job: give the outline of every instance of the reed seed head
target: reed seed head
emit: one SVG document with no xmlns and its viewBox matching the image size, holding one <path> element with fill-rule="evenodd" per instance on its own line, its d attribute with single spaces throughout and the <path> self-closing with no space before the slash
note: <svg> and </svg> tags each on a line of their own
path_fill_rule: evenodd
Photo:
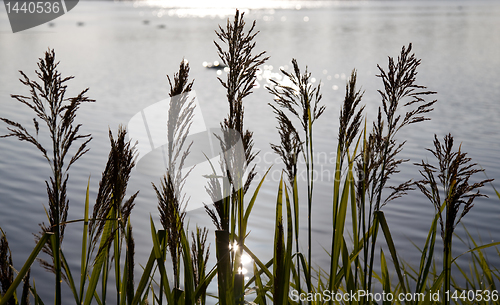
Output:
<svg viewBox="0 0 500 305">
<path fill-rule="evenodd" d="M 219 30 L 215 32 L 220 42 L 214 41 L 219 56 L 222 62 L 229 69 L 226 80 L 217 78 L 226 91 L 229 108 L 228 117 L 221 122 L 221 134 L 215 136 L 218 138 L 221 151 L 225 152 L 221 157 L 220 165 L 223 174 L 231 186 L 221 186 L 218 177 L 210 176 L 207 190 L 214 202 L 215 210 L 210 210 L 209 206 L 204 207 L 218 229 L 229 230 L 229 207 L 219 198 L 225 198 L 230 196 L 240 189 L 246 194 L 255 175 L 255 166 L 249 169 L 245 182 L 243 176 L 249 165 L 257 155 L 253 150 L 253 132 L 244 129 L 244 112 L 243 99 L 252 93 L 256 78 L 256 73 L 259 68 L 269 57 L 265 57 L 265 52 L 254 53 L 256 36 L 259 32 L 255 30 L 256 24 L 255 20 L 247 31 L 245 27 L 244 14 L 237 9 L 232 23 L 228 18 L 226 27 L 219 26 Z M 233 148 L 240 140 L 242 144 L 243 150 Z M 232 189 L 226 194 L 221 194 L 228 188 Z"/>
<path fill-rule="evenodd" d="M 456 152 L 453 148 L 453 135 L 449 134 L 444 137 L 444 143 L 441 143 L 435 134 L 434 143 L 434 149 L 428 149 L 438 161 L 437 167 L 423 160 L 419 163 L 414 164 L 421 168 L 419 171 L 424 179 L 414 182 L 421 191 L 434 205 L 437 211 L 441 211 L 442 205 L 446 205 L 446 212 L 444 217 L 442 211 L 440 215 L 441 234 L 443 238 L 452 235 L 456 226 L 460 221 L 472 208 L 474 200 L 479 197 L 488 197 L 484 194 L 480 193 L 480 188 L 494 179 L 488 179 L 477 182 L 470 182 L 471 178 L 476 174 L 484 171 L 484 169 L 478 168 L 476 163 L 472 163 L 467 154 L 461 151 L 461 144 Z"/>
<path fill-rule="evenodd" d="M 357 73 L 354 69 L 346 85 L 346 93 L 339 118 L 340 122 L 339 127 L 338 140 L 339 150 L 341 154 L 341 160 L 343 160 L 350 146 L 359 132 L 359 130 L 362 120 L 362 114 L 365 107 L 359 107 L 363 94 L 360 90 L 356 90 Z"/>
<path fill-rule="evenodd" d="M 358 183 L 358 196 L 363 192 L 368 193 L 369 201 L 374 204 L 374 211 L 378 211 L 381 207 L 389 202 L 406 194 L 413 186 L 411 179 L 396 186 L 388 186 L 392 191 L 390 195 L 382 200 L 382 192 L 391 176 L 399 172 L 399 165 L 410 160 L 397 158 L 406 141 L 400 142 L 396 140 L 396 133 L 405 126 L 424 121 L 429 120 L 425 115 L 433 110 L 436 99 L 428 103 L 423 97 L 436 93 L 432 91 L 427 91 L 425 86 L 416 85 L 417 68 L 421 63 L 412 52 L 412 43 L 407 47 L 403 46 L 400 54 L 397 59 L 390 57 L 387 71 L 377 65 L 380 73 L 378 77 L 383 81 L 384 89 L 378 91 L 382 99 L 382 106 L 378 108 L 377 118 L 362 151 L 362 157 L 357 164 L 358 176 L 365 180 Z M 400 114 L 400 110 L 405 110 L 404 116 Z"/>
<path fill-rule="evenodd" d="M 119 126 L 116 140 L 111 130 L 109 130 L 109 136 L 111 147 L 107 163 L 100 182 L 96 202 L 94 206 L 92 219 L 89 223 L 89 229 L 93 238 L 92 242 L 94 247 L 97 243 L 105 224 L 107 218 L 111 217 L 115 217 L 110 214 L 112 210 L 119 217 L 120 230 L 124 233 L 131 212 L 135 204 L 134 201 L 139 192 L 132 195 L 129 199 L 125 200 L 126 191 L 131 172 L 135 165 L 136 153 L 135 145 L 132 145 L 130 141 L 126 141 L 126 130 L 123 126 Z"/>
<path fill-rule="evenodd" d="M 292 86 L 283 85 L 274 80 L 271 80 L 273 86 L 267 88 L 270 93 L 274 96 L 274 100 L 277 105 L 269 104 L 276 113 L 277 106 L 287 110 L 300 120 L 303 130 L 307 133 L 310 125 L 312 125 L 323 113 L 325 109 L 325 106 L 319 104 L 322 98 L 320 91 L 321 85 L 314 87 L 310 81 L 311 74 L 308 72 L 307 67 L 304 73 L 302 74 L 296 59 L 292 59 L 293 73 L 290 73 L 284 70 L 280 71 L 292 82 Z"/>
</svg>

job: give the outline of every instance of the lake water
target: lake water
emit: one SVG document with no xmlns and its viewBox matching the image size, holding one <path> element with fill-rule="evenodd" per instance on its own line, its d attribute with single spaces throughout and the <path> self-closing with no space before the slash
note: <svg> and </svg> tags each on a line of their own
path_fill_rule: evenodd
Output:
<svg viewBox="0 0 500 305">
<path fill-rule="evenodd" d="M 391 181 L 395 184 L 412 178 L 419 179 L 418 169 L 411 163 L 423 160 L 435 161 L 425 149 L 431 147 L 434 133 L 440 138 L 451 132 L 473 160 L 485 168 L 488 177 L 500 179 L 500 54 L 500 3 L 496 1 L 353 1 L 346 2 L 313 1 L 238 2 L 248 21 L 257 20 L 257 50 L 265 50 L 270 58 L 263 70 L 276 77 L 280 67 L 289 68 L 291 59 L 296 57 L 303 70 L 306 65 L 317 82 L 322 82 L 323 102 L 328 108 L 315 127 L 315 147 L 319 177 L 315 185 L 313 216 L 313 265 L 326 267 L 329 259 L 323 248 L 330 248 L 332 184 L 328 174 L 332 171 L 340 106 L 343 99 L 346 80 L 353 68 L 357 69 L 359 83 L 365 91 L 364 100 L 368 121 L 373 120 L 380 100 L 377 90 L 383 86 L 377 75 L 377 64 L 387 68 L 387 56 L 397 56 L 402 46 L 413 43 L 415 54 L 422 59 L 417 81 L 437 93 L 435 111 L 430 114 L 432 120 L 403 129 L 397 136 L 400 141 L 407 141 L 401 157 L 411 159 Z M 224 90 L 217 80 L 217 70 L 204 68 L 202 63 L 217 60 L 214 30 L 235 12 L 229 3 L 209 9 L 199 9 L 192 2 L 80 2 L 72 11 L 48 24 L 15 34 L 11 32 L 4 8 L 0 8 L 0 115 L 30 126 L 32 113 L 10 98 L 10 94 L 29 94 L 18 81 L 20 69 L 33 78 L 37 60 L 49 48 L 55 48 L 62 74 L 77 76 L 69 85 L 69 91 L 74 94 L 89 86 L 89 97 L 97 100 L 95 104 L 82 105 L 77 118 L 83 125 L 83 131 L 92 134 L 91 150 L 70 171 L 69 189 L 70 209 L 68 219 L 82 218 L 87 178 L 91 177 L 91 198 L 95 200 L 101 173 L 104 168 L 109 150 L 108 127 L 115 131 L 144 108 L 168 97 L 168 83 L 164 75 L 173 75 L 183 57 L 190 62 L 194 86 L 206 126 L 216 127 L 228 112 Z M 0 144 L 0 225 L 7 234 L 14 256 L 15 267 L 19 269 L 33 247 L 32 233 L 39 232 L 38 224 L 46 220 L 43 205 L 47 203 L 44 180 L 50 176 L 48 166 L 33 146 L 12 139 L 1 139 Z M 410 241 L 423 246 L 435 209 L 420 192 L 414 191 L 384 207 L 400 255 L 406 261 L 414 264 L 420 256 Z M 261 151 L 256 163 L 260 174 L 275 162 L 276 156 L 270 153 L 269 142 L 278 143 L 275 119 L 268 104 L 272 99 L 263 86 L 267 85 L 265 77 L 245 104 L 245 124 L 254 134 L 255 148 Z M 158 184 L 161 177 L 133 171 L 129 187 L 130 193 L 140 190 L 132 216 L 137 246 L 137 266 L 146 262 L 151 247 L 149 219 L 150 215 L 158 222 L 157 201 L 150 182 Z M 250 220 L 249 248 L 266 260 L 272 256 L 274 212 L 280 165 L 273 167 L 269 181 L 264 184 Z M 500 236 L 500 202 L 489 185 L 482 190 L 491 199 L 479 198 L 463 222 L 475 237 L 480 236 L 484 243 L 498 240 Z M 68 225 L 63 247 L 74 268 L 79 264 L 81 224 Z M 32 274 L 45 302 L 53 298 L 53 277 L 35 266 Z M 215 229 L 203 209 L 188 212 L 192 229 L 197 224 Z M 453 255 L 458 255 L 468 249 L 456 239 Z M 491 264 L 499 266 L 500 260 L 495 251 L 489 251 Z M 306 232 L 306 208 L 304 204 L 301 229 Z M 189 190 L 197 201 L 199 191 Z M 461 263 L 468 264 L 468 256 L 463 256 Z M 306 187 L 303 183 L 300 193 L 306 195 Z M 459 226 L 456 231 L 463 236 L 463 229 Z M 214 246 L 214 237 L 210 235 L 209 240 Z M 65 293 L 70 304 L 72 295 Z"/>
</svg>

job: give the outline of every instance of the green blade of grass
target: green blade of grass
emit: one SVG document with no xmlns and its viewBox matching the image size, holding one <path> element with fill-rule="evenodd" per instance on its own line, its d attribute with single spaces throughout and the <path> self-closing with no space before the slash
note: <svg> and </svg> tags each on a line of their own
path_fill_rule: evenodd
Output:
<svg viewBox="0 0 500 305">
<path fill-rule="evenodd" d="M 174 296 L 170 287 L 168 276 L 165 268 L 164 259 L 162 254 L 166 245 L 166 232 L 163 230 L 158 231 L 157 233 L 152 217 L 150 216 L 151 231 L 153 243 L 153 252 L 155 256 L 156 261 L 160 271 L 160 275 L 162 279 L 163 287 L 161 288 L 165 293 L 165 295 L 169 304 L 174 304 Z M 159 243 L 161 239 L 161 244 Z"/>
<path fill-rule="evenodd" d="M 247 207 L 243 220 L 243 224 L 246 229 L 247 226 L 249 217 L 253 207 L 257 198 L 257 196 L 262 185 L 265 180 L 265 179 L 271 168 L 270 166 L 269 168 L 264 175 L 257 187 Z"/>
<path fill-rule="evenodd" d="M 111 233 L 112 226 L 110 222 L 106 220 L 101 238 L 100 244 L 97 256 L 95 260 L 94 267 L 92 271 L 91 276 L 89 280 L 89 284 L 87 288 L 87 292 L 85 296 L 84 305 L 90 305 L 91 302 L 94 296 L 101 272 L 105 263 L 107 259 L 108 247 L 107 243 Z M 106 281 L 104 272 L 103 277 L 103 285 Z M 110 211 L 109 215 L 113 215 L 113 211 Z M 105 293 L 105 290 L 102 292 Z M 110 209 L 113 210 L 113 208 Z"/>
<path fill-rule="evenodd" d="M 120 305 L 126 305 L 126 300 L 127 292 L 126 287 L 128 280 L 128 271 L 127 273 L 129 263 L 128 258 L 127 256 L 125 259 L 124 271 L 123 274 L 123 279 L 121 280 L 120 291 Z"/>
<path fill-rule="evenodd" d="M 253 267 L 256 285 L 257 287 L 257 296 L 254 302 L 260 305 L 266 305 L 266 290 L 264 286 L 260 275 L 260 271 L 258 270 L 257 266 L 254 261 Z"/>
<path fill-rule="evenodd" d="M 113 222 L 115 227 L 114 228 L 113 250 L 114 252 L 113 258 L 114 256 L 115 276 L 115 285 L 117 296 L 116 296 L 118 301 L 120 299 L 120 295 L 121 293 L 126 294 L 125 292 L 120 290 L 121 288 L 121 279 L 120 260 L 121 256 L 120 235 L 120 231 L 119 224 L 118 220 L 114 221 Z M 117 211 L 117 218 L 121 217 L 120 216 L 119 211 Z"/>
<path fill-rule="evenodd" d="M 434 249 L 435 241 L 437 233 L 437 224 L 439 217 L 439 213 L 437 213 L 434 218 L 426 240 L 424 247 L 421 252 L 422 252 L 419 271 L 418 276 L 416 283 L 416 292 L 423 293 L 425 289 L 427 279 L 432 262 L 433 258 Z"/>
<path fill-rule="evenodd" d="M 383 290 L 386 294 L 391 293 L 391 286 L 387 264 L 383 250 L 381 248 L 380 252 L 381 268 L 381 281 Z M 387 300 L 384 300 L 382 304 L 387 305 L 391 304 L 391 302 Z"/>
<path fill-rule="evenodd" d="M 492 273 L 488 263 L 482 251 L 480 250 L 476 250 L 476 251 L 472 253 L 476 259 L 477 262 L 481 268 L 483 273 L 487 280 L 489 285 L 489 289 L 492 290 L 496 290 L 496 287 L 495 282 L 493 279 Z M 470 241 L 471 241 L 477 249 L 478 245 L 468 230 L 467 230 L 464 225 L 464 229 L 468 236 Z M 472 265 L 476 266 L 476 263 Z M 477 257 L 476 255 L 475 253 L 477 253 Z"/>
<path fill-rule="evenodd" d="M 0 305 L 5 305 L 15 292 L 17 288 L 22 281 L 24 277 L 27 273 L 36 258 L 41 250 L 48 240 L 53 234 L 49 233 L 50 232 L 45 232 L 41 237 L 37 244 L 29 256 L 25 263 L 12 283 L 4 295 L 0 298 Z"/>
<path fill-rule="evenodd" d="M 263 271 L 269 279 L 272 279 L 273 277 L 272 273 L 269 271 L 269 267 L 272 265 L 273 259 L 270 260 L 267 264 L 263 264 L 261 260 L 245 245 L 243 245 L 245 253 L 247 253 L 254 261 L 259 267 L 261 271 L 260 270 L 261 274 Z"/>
<path fill-rule="evenodd" d="M 185 301 L 185 305 L 195 304 L 196 299 L 193 298 L 195 294 L 194 293 L 195 289 L 194 284 L 195 283 L 193 266 L 191 256 L 191 251 L 188 239 L 186 237 L 184 229 L 181 229 L 181 236 L 182 254 L 184 266 L 184 279 Z"/>
<path fill-rule="evenodd" d="M 152 248 L 150 256 L 145 266 L 139 283 L 135 292 L 135 294 L 131 304 L 136 305 L 140 302 L 142 303 L 141 298 L 142 295 L 145 289 L 147 288 L 151 274 L 154 264 L 155 259 L 156 261 L 155 252 Z"/>
<path fill-rule="evenodd" d="M 72 293 L 74 298 L 75 298 L 76 304 L 79 304 L 79 299 L 78 292 L 76 288 L 72 274 L 67 261 L 64 254 L 62 250 L 61 249 L 61 254 L 62 266 L 66 274 L 66 277 L 68 281 L 70 289 Z"/>
<path fill-rule="evenodd" d="M 330 267 L 329 288 L 332 293 L 338 289 L 338 285 L 336 283 L 335 277 L 337 273 L 339 265 L 339 259 L 342 253 L 342 248 L 343 244 L 342 242 L 344 230 L 346 214 L 348 205 L 349 189 L 350 184 L 353 183 L 352 174 L 352 168 L 349 169 L 348 175 L 344 184 L 340 201 L 334 203 L 334 214 L 333 216 L 334 230 L 332 238 L 332 250 L 330 254 L 331 256 Z M 335 171 L 340 172 L 339 168 Z M 340 167 L 340 163 L 337 165 Z M 340 162 L 339 160 L 336 162 Z"/>
<path fill-rule="evenodd" d="M 120 297 L 120 305 L 126 305 L 127 303 L 126 302 L 128 298 L 129 303 L 132 301 L 133 297 L 133 292 L 127 291 L 131 288 L 127 286 L 129 285 L 129 276 L 131 276 L 129 273 L 129 268 L 131 263 L 130 260 L 128 253 L 133 250 L 128 248 L 128 246 L 126 247 L 125 264 L 123 270 L 123 278 L 121 282 L 121 286 L 120 288 L 121 292 Z M 131 233 L 132 233 L 131 229 L 130 218 L 128 220 L 125 237 L 126 242 L 127 246 L 129 244 L 129 240 L 131 237 Z M 132 289 L 133 291 L 133 286 Z"/>
<path fill-rule="evenodd" d="M 86 192 L 85 202 L 84 215 L 83 237 L 82 238 L 81 262 L 80 290 L 80 295 L 77 304 L 81 304 L 84 293 L 85 282 L 87 278 L 87 270 L 88 266 L 87 253 L 88 226 L 89 218 L 89 196 L 90 178 L 89 176 Z"/>
<path fill-rule="evenodd" d="M 292 262 L 292 255 L 293 233 L 293 227 L 292 212 L 290 200 L 286 185 L 285 186 L 285 197 L 287 212 L 287 234 L 286 251 L 284 265 L 284 269 L 285 273 L 284 278 L 284 283 L 286 283 L 284 286 L 283 296 L 283 300 L 288 300 L 289 291 L 290 287 L 289 282 L 290 284 L 290 272 L 293 265 Z"/>
<path fill-rule="evenodd" d="M 355 284 L 354 281 L 354 277 L 352 273 L 351 265 L 354 258 L 354 256 L 351 260 L 350 254 L 349 256 L 347 245 L 345 239 L 346 238 L 342 238 L 342 244 L 343 242 L 342 251 L 342 256 L 343 266 L 342 266 L 344 277 L 345 275 L 345 289 L 348 291 L 352 291 L 356 290 Z"/>
<path fill-rule="evenodd" d="M 204 292 L 213 279 L 217 274 L 217 267 L 215 266 L 203 280 L 199 283 L 194 292 L 194 299 L 197 300 Z"/>
<path fill-rule="evenodd" d="M 285 274 L 284 266 L 285 246 L 283 234 L 284 234 L 283 225 L 282 209 L 283 193 L 283 180 L 281 176 L 279 183 L 276 206 L 275 227 L 274 245 L 273 266 L 273 297 L 274 303 L 279 304 L 284 304 L 283 293 L 284 289 L 284 285 L 288 285 L 288 282 L 285 283 L 284 272 Z"/>
<path fill-rule="evenodd" d="M 301 253 L 297 253 L 296 255 L 298 256 L 299 260 L 302 265 L 302 269 L 304 273 L 304 277 L 307 279 L 309 278 L 310 279 L 310 275 L 307 262 L 304 255 Z M 306 284 L 308 285 L 308 291 L 312 291 L 312 287 L 311 282 L 312 281 L 308 280 L 306 280 Z"/>
<path fill-rule="evenodd" d="M 33 294 L 34 298 L 35 305 L 44 305 L 43 301 L 41 299 L 38 294 L 36 289 L 35 280 L 33 280 L 33 285 L 30 290 L 31 290 L 32 294 Z"/>
<path fill-rule="evenodd" d="M 153 245 L 153 248 L 156 260 L 157 259 L 161 259 L 162 257 L 161 251 L 160 248 L 161 248 L 159 238 L 158 240 L 158 236 L 153 220 L 151 215 L 150 218 L 150 222 Z"/>
<path fill-rule="evenodd" d="M 396 249 L 387 223 L 385 217 L 384 213 L 382 211 L 378 211 L 374 213 L 379 222 L 381 228 L 382 228 L 388 247 L 390 251 L 391 255 L 401 287 L 404 293 L 407 293 L 407 290 L 404 279 L 401 273 L 401 269 L 397 255 Z"/>
<path fill-rule="evenodd" d="M 468 253 L 469 253 L 480 250 L 495 246 L 500 245 L 500 242 L 492 242 L 494 243 L 490 243 L 480 246 L 476 247 L 465 252 L 461 254 L 454 258 L 451 262 L 453 263 L 460 257 Z"/>
</svg>

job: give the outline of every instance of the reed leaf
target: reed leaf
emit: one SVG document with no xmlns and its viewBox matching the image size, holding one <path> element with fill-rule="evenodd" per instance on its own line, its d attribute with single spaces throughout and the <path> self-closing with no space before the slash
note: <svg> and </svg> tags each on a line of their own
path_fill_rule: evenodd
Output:
<svg viewBox="0 0 500 305">
<path fill-rule="evenodd" d="M 381 248 L 380 252 L 381 268 L 381 279 L 383 291 L 387 294 L 392 293 L 391 286 L 391 282 L 388 269 L 387 264 L 383 250 Z M 383 305 L 387 305 L 392 303 L 391 302 L 387 300 L 383 300 Z"/>
<path fill-rule="evenodd" d="M 150 255 L 148 260 L 143 270 L 143 272 L 140 280 L 134 293 L 134 297 L 132 300 L 131 305 L 136 305 L 140 303 L 141 303 L 142 305 L 143 301 L 141 297 L 148 286 L 156 257 L 155 256 L 155 252 L 154 248 L 153 248 Z"/>
<path fill-rule="evenodd" d="M 422 253 L 421 257 L 419 270 L 418 275 L 416 282 L 416 287 L 415 291 L 418 293 L 423 293 L 425 289 L 427 284 L 427 280 L 432 262 L 434 253 L 434 248 L 437 230 L 438 214 L 436 214 L 432 223 L 428 234 L 426 240 L 423 250 L 420 252 Z"/>
<path fill-rule="evenodd" d="M 0 305 L 6 305 L 10 298 L 14 295 L 17 288 L 29 271 L 34 261 L 48 240 L 53 234 L 47 232 L 43 234 L 38 242 L 21 269 L 15 278 L 12 282 L 7 290 L 3 295 L 0 300 Z"/>
<path fill-rule="evenodd" d="M 87 254 L 88 241 L 89 215 L 89 204 L 90 182 L 90 178 L 89 176 L 86 192 L 84 212 L 84 220 L 82 242 L 81 259 L 80 282 L 79 297 L 78 304 L 81 304 L 83 299 L 85 283 L 87 278 L 88 266 L 89 262 L 89 258 Z"/>
<path fill-rule="evenodd" d="M 112 226 L 111 222 L 105 222 L 102 232 L 101 239 L 98 252 L 96 257 L 94 261 L 94 265 L 91 273 L 87 290 L 84 300 L 84 305 L 90 305 L 96 291 L 97 286 L 102 270 L 104 273 L 102 281 L 103 285 L 107 282 L 105 274 L 107 270 L 106 262 L 108 254 L 107 248 L 108 248 L 110 241 L 110 237 L 113 238 L 112 231 Z M 110 213 L 112 212 L 112 207 Z"/>
<path fill-rule="evenodd" d="M 394 242 L 387 223 L 384 213 L 380 211 L 375 212 L 375 216 L 384 234 L 387 244 L 388 248 L 389 248 L 399 281 L 400 286 L 403 291 L 403 293 L 407 293 L 408 289 L 405 284 L 404 278 L 401 272 L 402 269 L 399 263 L 399 259 L 398 258 L 397 253 Z"/>
<path fill-rule="evenodd" d="M 255 279 L 256 285 L 256 290 L 257 296 L 254 301 L 254 303 L 261 305 L 267 305 L 266 296 L 266 292 L 267 290 L 262 281 L 261 276 L 261 272 L 259 271 L 256 263 L 254 263 L 253 266 L 253 271 Z"/>
</svg>

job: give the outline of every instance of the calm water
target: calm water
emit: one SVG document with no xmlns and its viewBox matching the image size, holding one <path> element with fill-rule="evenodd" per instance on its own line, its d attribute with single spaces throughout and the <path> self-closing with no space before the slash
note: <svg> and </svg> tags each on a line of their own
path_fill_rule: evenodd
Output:
<svg viewBox="0 0 500 305">
<path fill-rule="evenodd" d="M 403 130 L 397 138 L 408 141 L 401 156 L 412 160 L 391 180 L 394 184 L 419 177 L 418 170 L 410 163 L 433 158 L 424 149 L 431 147 L 434 133 L 441 137 L 450 132 L 475 161 L 485 168 L 489 177 L 500 179 L 500 119 L 500 4 L 496 2 L 467 1 L 363 2 L 266 2 L 248 6 L 247 20 L 257 19 L 257 50 L 266 50 L 271 58 L 265 68 L 267 74 L 277 73 L 280 67 L 287 68 L 295 57 L 303 68 L 306 64 L 317 81 L 323 81 L 323 101 L 328 109 L 317 123 L 315 143 L 318 177 L 314 197 L 314 264 L 327 267 L 329 259 L 322 247 L 330 248 L 332 183 L 328 175 L 335 165 L 330 161 L 336 148 L 337 119 L 347 76 L 356 67 L 363 88 L 368 120 L 373 120 L 380 100 L 376 90 L 382 87 L 377 75 L 377 64 L 387 67 L 387 56 L 397 56 L 402 46 L 412 42 L 416 53 L 422 60 L 417 82 L 438 92 L 435 110 L 431 115 L 432 120 Z M 206 10 L 193 9 L 189 2 L 181 8 L 171 5 L 100 2 L 81 2 L 73 11 L 54 21 L 53 27 L 45 25 L 12 35 L 3 5 L 0 11 L 0 116 L 29 125 L 33 114 L 9 97 L 10 93 L 27 94 L 26 90 L 17 80 L 21 69 L 32 77 L 36 61 L 47 48 L 55 48 L 63 75 L 77 76 L 69 85 L 70 94 L 89 87 L 89 95 L 96 103 L 82 106 L 76 121 L 83 123 L 83 131 L 93 134 L 91 149 L 71 170 L 69 185 L 70 210 L 69 219 L 81 218 L 87 179 L 91 176 L 91 198 L 95 199 L 99 180 L 109 151 L 108 128 L 116 132 L 118 124 L 125 124 L 140 110 L 167 97 L 168 85 L 165 74 L 173 75 L 183 57 L 189 60 L 201 109 L 207 126 L 217 126 L 228 111 L 224 90 L 218 83 L 216 71 L 203 68 L 202 62 L 218 60 L 213 44 L 215 28 L 234 12 L 228 5 Z M 44 181 L 50 174 L 48 167 L 34 147 L 13 139 L 1 139 L 0 144 L 0 225 L 9 237 L 16 268 L 20 268 L 33 246 L 32 233 L 37 232 L 39 223 L 46 221 L 43 206 L 46 202 Z M 408 262 L 415 262 L 419 255 L 410 241 L 422 246 L 435 209 L 419 192 L 414 191 L 384 207 L 401 256 Z M 264 88 L 266 80 L 262 79 L 254 94 L 246 100 L 246 126 L 254 132 L 255 146 L 261 153 L 256 166 L 261 173 L 276 161 L 270 152 L 269 143 L 278 141 L 273 114 L 267 105 L 272 99 Z M 270 258 L 272 254 L 272 233 L 279 166 L 275 166 L 268 183 L 264 185 L 251 218 L 248 245 L 261 257 Z M 149 215 L 158 220 L 155 197 L 150 182 L 158 183 L 160 178 L 135 171 L 132 175 L 128 191 L 141 191 L 132 217 L 137 241 L 137 263 L 145 263 L 150 250 Z M 484 190 L 492 199 L 479 199 L 463 222 L 474 236 L 481 236 L 484 242 L 498 241 L 500 232 L 500 203 L 488 185 Z M 75 268 L 79 264 L 80 224 L 67 227 L 64 249 Z M 51 300 L 53 292 L 53 278 L 37 266 L 33 272 L 45 300 Z M 192 229 L 197 224 L 214 229 L 203 209 L 188 213 Z M 454 246 L 454 256 L 464 252 L 467 248 L 457 240 Z M 500 259 L 491 251 L 491 264 L 498 266 Z M 307 219 L 304 205 L 302 220 Z"/>
</svg>

